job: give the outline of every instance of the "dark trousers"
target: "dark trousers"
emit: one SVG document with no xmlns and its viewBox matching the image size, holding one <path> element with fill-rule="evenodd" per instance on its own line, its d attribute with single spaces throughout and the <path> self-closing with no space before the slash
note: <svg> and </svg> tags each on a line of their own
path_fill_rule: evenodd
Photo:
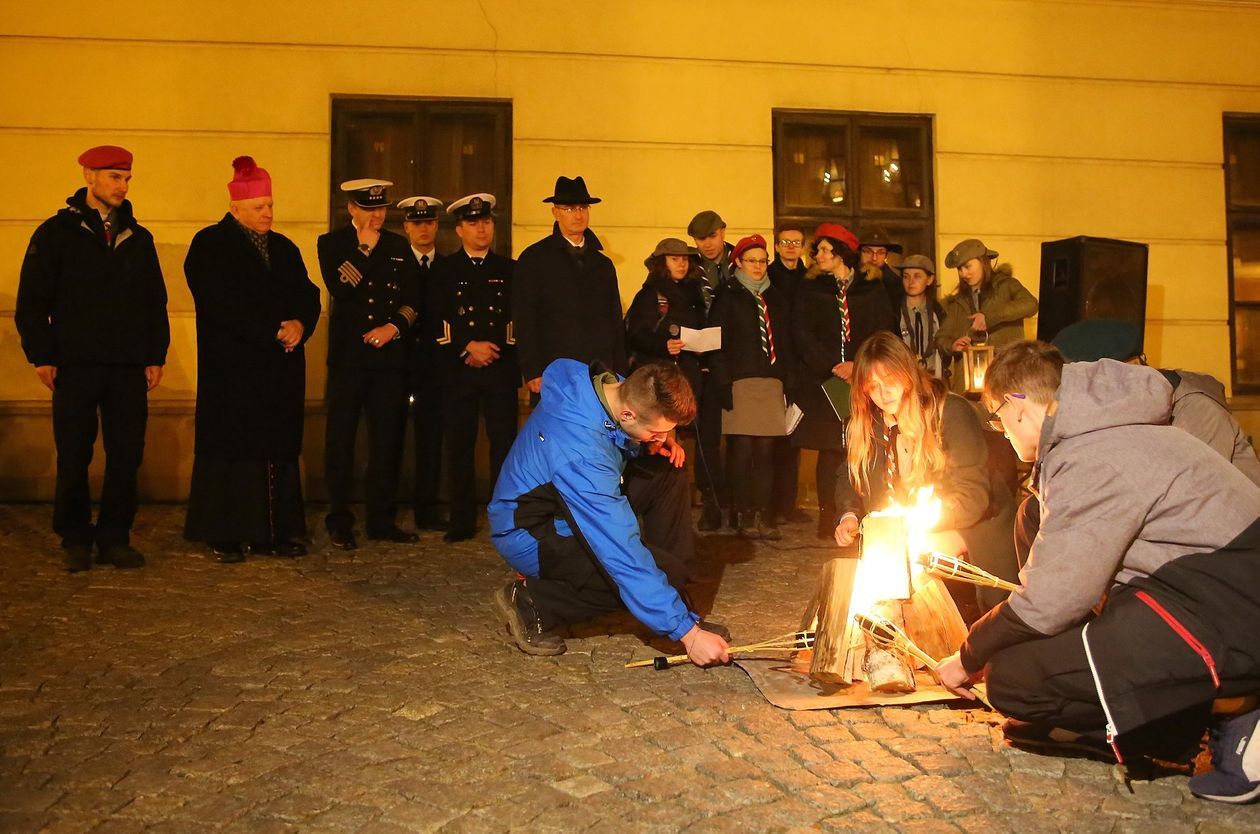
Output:
<svg viewBox="0 0 1260 834">
<path fill-rule="evenodd" d="M 689 487 L 685 470 L 675 468 L 663 457 L 654 455 L 628 463 L 623 475 L 622 491 L 640 520 L 642 540 L 671 585 L 682 593 L 694 552 L 689 503 Z M 539 542 L 540 576 L 527 579 L 527 587 L 546 628 L 586 621 L 607 613 L 626 610 L 617 587 L 580 534 L 566 537 L 551 532 Z M 567 510 L 559 508 L 564 517 L 569 517 Z"/>
<path fill-rule="evenodd" d="M 1138 699 L 1152 709 L 1167 704 L 1167 714 L 1122 734 L 1119 739 L 1122 754 L 1143 754 L 1178 762 L 1194 755 L 1208 721 L 1213 695 L 1204 663 L 1129 590 L 1111 596 L 1103 613 L 1092 620 L 1088 633 L 1095 658 L 1118 640 L 1139 660 L 1126 669 L 1104 668 L 1104 686 L 1110 702 L 1118 695 Z M 1024 642 L 1000 651 L 992 657 L 986 673 L 987 693 L 995 709 L 1005 715 L 1025 721 L 1065 728 L 1105 740 L 1107 719 L 1099 697 L 1082 638 L 1082 625 L 1055 636 Z M 1229 696 L 1254 692 L 1255 679 L 1231 680 L 1224 674 L 1220 695 Z M 1203 699 L 1184 698 L 1186 681 L 1202 680 L 1205 686 Z"/>
<path fill-rule="evenodd" d="M 820 520 L 831 522 L 835 520 L 837 510 L 836 487 L 840 478 L 848 478 L 848 468 L 845 450 L 818 450 L 816 466 L 816 485 L 820 511 Z"/>
<path fill-rule="evenodd" d="M 415 460 L 413 500 L 413 514 L 417 525 L 433 521 L 440 499 L 441 470 L 444 434 L 445 430 L 444 399 L 440 390 L 430 387 L 412 387 L 412 414 Z"/>
<path fill-rule="evenodd" d="M 143 367 L 127 365 L 66 366 L 58 369 L 52 400 L 54 438 L 57 452 L 57 471 L 53 528 L 62 538 L 62 545 L 96 545 L 101 548 L 128 543 L 137 505 L 137 471 L 142 461 L 147 417 L 147 384 Z M 98 430 L 98 411 L 106 461 L 99 513 L 94 529 L 88 474 Z"/>
<path fill-rule="evenodd" d="M 450 490 L 450 528 L 454 532 L 475 530 L 477 508 L 475 455 L 479 418 L 484 419 L 489 443 L 490 475 L 492 487 L 497 480 L 501 468 L 518 431 L 518 393 L 516 388 L 504 388 L 502 382 L 481 379 L 476 369 L 461 374 L 461 380 L 442 390 Z"/>
<path fill-rule="evenodd" d="M 742 435 L 727 435 L 727 469 L 732 487 L 735 509 L 741 513 L 761 512 L 764 516 L 772 511 L 772 492 L 774 476 L 774 456 L 776 445 L 784 438 Z"/>
<path fill-rule="evenodd" d="M 703 373 L 696 422 L 699 455 L 695 467 L 695 479 L 697 487 L 701 490 L 706 507 L 719 507 L 726 502 L 728 495 L 722 449 L 721 415 L 722 407 L 720 386 L 714 383 L 712 373 Z"/>
<path fill-rule="evenodd" d="M 351 367 L 330 366 L 328 374 L 328 405 L 326 429 L 325 466 L 330 508 L 326 523 L 330 530 L 336 527 L 351 528 L 355 521 L 349 507 L 354 476 L 354 449 L 360 414 L 366 410 L 369 442 L 366 482 L 367 525 L 369 534 L 389 529 L 395 522 L 395 503 L 406 422 L 409 386 L 406 371 L 402 369 L 370 369 Z"/>
<path fill-rule="evenodd" d="M 792 446 L 788 437 L 776 438 L 774 453 L 774 469 L 772 507 L 779 517 L 784 518 L 797 509 L 800 456 L 800 450 Z"/>
</svg>

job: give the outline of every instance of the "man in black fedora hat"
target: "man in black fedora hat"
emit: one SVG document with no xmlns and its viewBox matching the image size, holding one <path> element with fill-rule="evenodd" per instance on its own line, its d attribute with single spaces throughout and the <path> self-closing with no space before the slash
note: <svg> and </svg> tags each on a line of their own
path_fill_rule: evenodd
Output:
<svg viewBox="0 0 1260 834">
<path fill-rule="evenodd" d="M 557 358 L 569 358 L 588 363 L 598 361 L 621 374 L 628 370 L 620 293 L 614 264 L 603 252 L 601 242 L 589 228 L 590 206 L 601 201 L 591 196 L 582 177 L 558 177 L 553 194 L 542 201 L 552 204 L 553 233 L 525 249 L 518 260 L 512 286 L 512 304 L 521 370 L 534 399 L 539 394 L 543 370 Z"/>
</svg>

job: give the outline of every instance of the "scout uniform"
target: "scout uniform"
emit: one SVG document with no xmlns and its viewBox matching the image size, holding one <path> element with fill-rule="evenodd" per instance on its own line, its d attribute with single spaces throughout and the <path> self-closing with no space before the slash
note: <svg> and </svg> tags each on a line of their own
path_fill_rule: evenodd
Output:
<svg viewBox="0 0 1260 834">
<path fill-rule="evenodd" d="M 433 267 L 427 301 L 437 348 L 437 382 L 442 391 L 450 481 L 451 518 L 447 541 L 468 539 L 475 533 L 476 511 L 475 478 L 475 448 L 479 415 L 484 419 L 490 446 L 491 482 L 495 481 L 517 432 L 518 392 L 521 382 L 510 302 L 514 261 L 490 251 L 483 257 L 472 257 L 463 246 Z M 485 193 L 467 196 L 455 202 L 446 210 L 457 218 L 457 223 L 491 217 L 496 198 Z M 479 369 L 468 364 L 467 344 L 476 341 L 491 342 L 499 348 L 499 358 Z"/>
<path fill-rule="evenodd" d="M 410 328 L 416 323 L 420 306 L 418 268 L 406 238 L 383 229 L 375 247 L 359 243 L 354 223 L 318 238 L 317 249 L 322 278 L 331 295 L 328 356 L 328 400 L 325 462 L 330 508 L 326 521 L 334 546 L 352 550 L 356 545 L 353 535 L 354 516 L 349 509 L 354 470 L 354 447 L 360 412 L 369 412 L 369 448 L 366 487 L 368 537 L 408 543 L 417 538 L 396 528 L 394 503 L 406 420 L 409 380 Z M 342 183 L 341 188 L 355 204 L 368 210 L 388 206 L 387 180 L 360 179 Z M 365 333 L 389 323 L 397 330 L 392 339 L 376 344 L 365 343 Z"/>
</svg>

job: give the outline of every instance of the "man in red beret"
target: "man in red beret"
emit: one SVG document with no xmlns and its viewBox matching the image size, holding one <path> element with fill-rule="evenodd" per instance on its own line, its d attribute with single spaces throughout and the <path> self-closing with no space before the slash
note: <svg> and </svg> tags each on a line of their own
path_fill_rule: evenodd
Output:
<svg viewBox="0 0 1260 834">
<path fill-rule="evenodd" d="M 311 282 L 297 246 L 273 229 L 272 178 L 250 156 L 233 159 L 234 178 L 228 183 L 229 211 L 216 223 L 196 233 L 183 266 L 197 311 L 198 374 L 194 463 L 184 535 L 192 541 L 205 541 L 221 563 L 244 562 L 244 543 L 250 552 L 291 558 L 305 554 L 305 521 L 299 462 L 303 433 L 305 390 L 304 346 L 316 327 L 320 311 L 319 289 Z"/>
<path fill-rule="evenodd" d="M 170 338 L 166 307 L 167 296 L 152 235 L 135 221 L 128 195 L 133 154 L 117 146 L 98 146 L 79 156 L 86 185 L 66 200 L 68 206 L 40 225 L 32 237 L 21 268 L 15 317 L 24 352 L 43 384 L 52 390 L 53 431 L 58 455 L 53 527 L 62 538 L 67 570 L 74 572 L 91 568 L 93 543 L 102 562 L 129 569 L 144 565 L 144 557 L 130 545 L 129 535 L 137 505 L 137 471 L 142 459 L 147 415 L 147 393 L 160 383 Z M 106 458 L 99 514 L 93 526 L 88 470 L 98 429 L 98 414 Z"/>
</svg>

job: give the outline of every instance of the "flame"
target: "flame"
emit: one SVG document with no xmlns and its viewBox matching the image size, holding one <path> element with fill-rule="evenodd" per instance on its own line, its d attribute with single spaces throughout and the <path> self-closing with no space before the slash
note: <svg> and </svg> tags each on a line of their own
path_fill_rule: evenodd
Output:
<svg viewBox="0 0 1260 834">
<path fill-rule="evenodd" d="M 918 560 L 919 554 L 930 552 L 929 534 L 940 518 L 942 507 L 940 499 L 934 496 L 934 490 L 931 486 L 915 489 L 912 502 L 905 504 L 893 502 L 886 509 L 869 514 L 868 518 L 901 518 L 902 524 L 892 528 L 886 525 L 863 526 L 863 543 L 861 559 L 857 567 L 851 602 L 851 611 L 868 614 L 879 600 L 907 597 L 912 579 L 926 569 Z M 873 529 L 879 529 L 874 535 L 867 535 Z"/>
</svg>

